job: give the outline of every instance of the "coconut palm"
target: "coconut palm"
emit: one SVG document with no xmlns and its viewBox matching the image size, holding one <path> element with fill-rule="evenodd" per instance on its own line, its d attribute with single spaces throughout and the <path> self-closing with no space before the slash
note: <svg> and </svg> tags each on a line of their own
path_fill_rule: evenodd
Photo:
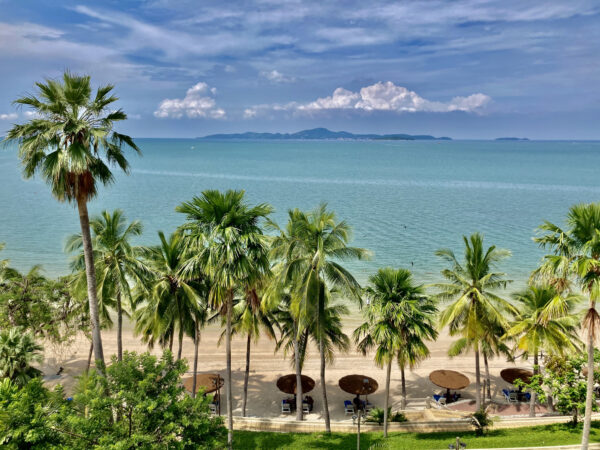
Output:
<svg viewBox="0 0 600 450">
<path fill-rule="evenodd" d="M 228 444 L 231 449 L 233 441 L 233 410 L 231 382 L 231 339 L 234 295 L 237 290 L 247 291 L 267 276 L 269 271 L 268 248 L 267 241 L 258 222 L 272 212 L 272 206 L 265 204 L 251 206 L 246 203 L 244 191 L 229 190 L 223 193 L 215 190 L 206 190 L 199 196 L 178 206 L 175 210 L 186 215 L 187 223 L 181 228 L 186 236 L 186 245 L 191 256 L 186 264 L 186 273 L 194 273 L 199 270 L 207 274 L 212 283 L 210 295 L 211 304 L 226 315 L 226 355 L 227 373 L 226 388 L 228 419 Z"/>
<path fill-rule="evenodd" d="M 500 326 L 506 329 L 505 311 L 515 311 L 512 306 L 495 292 L 505 287 L 509 282 L 503 273 L 493 271 L 495 264 L 511 255 L 508 250 L 497 249 L 494 245 L 484 250 L 483 236 L 477 232 L 468 237 L 463 236 L 465 246 L 464 261 L 462 265 L 450 249 L 437 250 L 436 255 L 450 263 L 451 267 L 442 271 L 443 276 L 448 282 L 432 285 L 439 290 L 437 298 L 441 300 L 450 302 L 440 315 L 439 324 L 441 328 L 448 326 L 450 335 L 463 337 L 466 346 L 474 350 L 475 356 L 476 388 L 476 410 L 482 407 L 480 357 L 482 343 L 490 327 Z"/>
<path fill-rule="evenodd" d="M 126 113 L 119 109 L 115 110 L 113 104 L 118 98 L 111 94 L 113 85 L 100 86 L 93 95 L 89 76 L 78 76 L 65 72 L 61 80 L 46 80 L 37 84 L 37 95 L 28 95 L 18 99 L 14 103 L 21 106 L 29 107 L 34 114 L 32 119 L 25 123 L 14 125 L 7 133 L 5 141 L 18 143 L 25 178 L 31 178 L 38 172 L 50 187 L 56 200 L 76 203 L 78 207 L 85 260 L 90 317 L 95 359 L 104 362 L 104 358 L 101 337 L 95 272 L 87 204 L 97 193 L 98 184 L 108 184 L 114 181 L 110 166 L 117 166 L 127 173 L 129 164 L 123 152 L 123 145 L 139 152 L 131 137 L 115 132 L 113 123 L 127 119 Z"/>
<path fill-rule="evenodd" d="M 182 272 L 186 259 L 184 242 L 182 236 L 178 233 L 174 233 L 167 239 L 163 232 L 158 232 L 160 245 L 140 249 L 149 274 L 137 288 L 136 303 L 140 304 L 139 310 L 135 311 L 135 332 L 142 335 L 142 339 L 152 347 L 157 339 L 164 347 L 167 340 L 171 349 L 176 330 L 178 335 L 178 343 L 177 360 L 181 359 L 184 333 L 195 337 L 195 326 L 194 315 L 202 306 L 202 300 L 198 293 L 196 281 L 192 278 L 185 276 Z"/>
<path fill-rule="evenodd" d="M 133 237 L 141 235 L 143 228 L 141 222 L 135 221 L 128 223 L 123 211 L 117 209 L 112 213 L 104 211 L 90 220 L 90 227 L 92 231 L 92 245 L 96 267 L 97 284 L 99 299 L 114 299 L 117 315 L 117 358 L 121 362 L 123 349 L 122 340 L 122 330 L 123 314 L 129 315 L 123 308 L 123 298 L 127 299 L 130 307 L 132 306 L 132 296 L 130 284 L 130 280 L 137 279 L 145 270 L 138 258 L 139 249 L 132 246 L 130 241 Z M 81 251 L 83 245 L 82 234 L 76 234 L 68 238 L 65 247 L 66 252 Z M 72 269 L 80 271 L 85 269 L 84 255 L 81 253 L 72 260 Z"/>
<path fill-rule="evenodd" d="M 582 449 L 587 449 L 589 445 L 589 437 L 591 426 L 591 417 L 594 398 L 594 349 L 600 325 L 600 317 L 596 308 L 596 303 L 600 297 L 600 203 L 574 205 L 569 210 L 566 222 L 567 228 L 564 229 L 550 222 L 546 222 L 539 227 L 539 231 L 542 235 L 535 239 L 541 247 L 549 249 L 554 253 L 545 257 L 540 272 L 541 276 L 548 278 L 563 285 L 569 285 L 565 280 L 574 279 L 589 298 L 589 305 L 584 317 L 582 325 L 587 332 L 588 379 L 586 397 L 586 405 L 582 438 Z"/>
<path fill-rule="evenodd" d="M 577 318 L 573 311 L 576 304 L 580 299 L 575 295 L 561 296 L 555 287 L 546 285 L 537 286 L 531 285 L 524 291 L 517 293 L 514 297 L 518 314 L 506 333 L 506 337 L 514 340 L 517 350 L 521 351 L 524 358 L 533 357 L 534 374 L 539 374 L 539 356 L 542 351 L 551 354 L 563 355 L 577 350 L 578 339 L 576 330 L 577 324 Z M 530 406 L 530 416 L 535 416 L 535 393 L 533 391 Z"/>
<path fill-rule="evenodd" d="M 396 358 L 401 370 L 402 392 L 402 410 L 406 406 L 405 367 L 413 368 L 430 354 L 425 341 L 437 339 L 437 332 L 434 327 L 434 316 L 437 310 L 433 302 L 424 293 L 424 288 L 414 283 L 410 271 L 402 269 L 383 268 L 369 278 L 369 286 L 364 290 L 371 301 L 364 311 L 365 322 L 354 331 L 354 338 L 361 352 L 366 355 L 370 350 L 375 349 L 374 361 L 380 367 L 386 367 L 386 388 L 384 400 L 384 436 L 387 437 L 387 429 L 389 402 L 389 394 L 392 362 Z"/>
<path fill-rule="evenodd" d="M 274 223 L 270 223 L 270 227 L 278 231 L 279 235 L 272 241 L 273 256 L 282 263 L 278 270 L 279 284 L 288 287 L 301 331 L 307 322 L 315 322 L 318 327 L 320 359 L 320 379 L 322 390 L 323 414 L 327 433 L 331 431 L 325 378 L 326 356 L 325 341 L 327 332 L 323 318 L 323 312 L 327 306 L 327 301 L 334 289 L 347 298 L 360 302 L 361 289 L 359 284 L 350 272 L 341 265 L 339 261 L 368 258 L 370 254 L 366 249 L 347 246 L 351 236 L 351 228 L 345 221 L 338 221 L 334 212 L 327 210 L 327 204 L 323 204 L 309 212 L 303 212 L 297 209 L 288 211 L 289 220 L 285 230 L 278 228 Z M 301 397 L 296 408 L 301 408 Z"/>
<path fill-rule="evenodd" d="M 9 260 L 7 259 L 0 259 L 0 286 L 4 283 L 5 279 L 6 270 L 8 269 L 9 265 Z M 0 251 L 2 251 L 5 247 L 5 243 L 0 242 Z"/>
<path fill-rule="evenodd" d="M 14 382 L 20 386 L 24 386 L 29 380 L 42 374 L 40 370 L 34 368 L 31 364 L 35 362 L 42 362 L 42 356 L 40 352 L 44 349 L 37 344 L 31 334 L 18 327 L 14 327 L 0 331 L 0 378 L 7 378 Z"/>
<path fill-rule="evenodd" d="M 262 331 L 269 339 L 276 339 L 275 329 L 276 325 L 276 319 L 273 313 L 269 311 L 265 311 L 261 306 L 261 301 L 254 289 L 246 292 L 244 298 L 235 304 L 232 321 L 232 335 L 238 334 L 246 336 L 246 359 L 243 394 L 242 411 L 242 417 L 246 416 L 247 397 L 250 367 L 251 348 L 252 342 L 257 343 Z M 221 340 L 226 336 L 224 331 L 221 336 Z"/>
</svg>

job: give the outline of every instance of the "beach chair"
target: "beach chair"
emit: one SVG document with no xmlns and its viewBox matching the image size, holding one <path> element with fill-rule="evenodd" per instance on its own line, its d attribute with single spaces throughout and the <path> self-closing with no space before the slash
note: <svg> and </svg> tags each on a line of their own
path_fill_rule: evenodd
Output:
<svg viewBox="0 0 600 450">
<path fill-rule="evenodd" d="M 281 408 L 281 412 L 284 413 L 291 413 L 291 407 L 290 403 L 289 403 L 284 400 L 282 400 Z"/>
<path fill-rule="evenodd" d="M 215 403 L 211 403 L 209 404 L 210 412 L 214 415 L 218 414 L 217 413 L 217 405 Z"/>
<path fill-rule="evenodd" d="M 365 402 L 364 407 L 365 413 L 370 413 L 370 411 L 374 409 L 374 405 L 369 402 Z"/>
<path fill-rule="evenodd" d="M 310 413 L 310 406 L 308 402 L 304 401 L 302 404 L 302 409 L 303 413 Z"/>
<path fill-rule="evenodd" d="M 445 405 L 446 403 L 446 397 L 443 395 L 434 394 L 433 397 L 433 398 L 438 405 Z"/>
<path fill-rule="evenodd" d="M 351 414 L 355 414 L 355 409 L 353 403 L 349 400 L 345 400 L 344 403 L 344 407 L 345 415 Z"/>
</svg>

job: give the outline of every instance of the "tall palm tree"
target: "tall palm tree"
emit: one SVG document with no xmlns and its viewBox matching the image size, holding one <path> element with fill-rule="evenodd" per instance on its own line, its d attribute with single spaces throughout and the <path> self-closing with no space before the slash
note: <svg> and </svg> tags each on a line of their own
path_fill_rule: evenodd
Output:
<svg viewBox="0 0 600 450">
<path fill-rule="evenodd" d="M 186 215 L 187 223 L 182 227 L 190 256 L 187 265 L 186 272 L 193 273 L 199 270 L 207 274 L 212 283 L 210 298 L 213 306 L 218 307 L 226 316 L 226 357 L 227 373 L 226 388 L 228 419 L 228 446 L 232 448 L 233 438 L 233 415 L 231 368 L 231 342 L 233 307 L 233 302 L 236 289 L 247 291 L 267 276 L 270 267 L 267 240 L 258 223 L 272 212 L 272 206 L 265 204 L 251 206 L 246 203 L 244 191 L 229 190 L 223 193 L 216 190 L 207 190 L 189 202 L 184 202 L 175 210 Z"/>
<path fill-rule="evenodd" d="M 325 422 L 326 432 L 330 432 L 330 423 L 325 374 L 326 360 L 325 343 L 326 331 L 323 312 L 327 306 L 327 300 L 331 295 L 331 290 L 335 289 L 342 295 L 361 303 L 361 288 L 351 273 L 341 265 L 339 261 L 368 258 L 371 254 L 365 249 L 347 246 L 351 236 L 351 228 L 345 221 L 338 221 L 334 212 L 327 210 L 327 204 L 322 204 L 311 212 L 303 212 L 297 209 L 288 211 L 289 220 L 285 230 L 278 228 L 273 222 L 269 225 L 280 233 L 273 241 L 273 256 L 282 262 L 279 272 L 279 279 L 281 284 L 288 286 L 300 321 L 301 329 L 306 321 L 313 321 L 318 325 L 320 360 L 320 379 L 322 390 L 323 413 Z M 301 408 L 301 399 L 299 397 L 297 407 Z M 297 385 L 301 385 L 300 378 Z"/>
<path fill-rule="evenodd" d="M 438 299 L 452 302 L 440 313 L 439 325 L 443 328 L 448 325 L 451 336 L 459 335 L 475 353 L 476 390 L 476 410 L 482 407 L 481 384 L 480 357 L 481 346 L 486 336 L 486 329 L 497 326 L 506 327 L 505 311 L 515 311 L 512 306 L 495 292 L 505 287 L 509 282 L 503 273 L 493 271 L 495 264 L 511 255 L 508 250 L 497 249 L 494 245 L 484 250 L 483 237 L 480 233 L 474 233 L 469 238 L 463 236 L 465 246 L 464 261 L 462 265 L 450 249 L 437 250 L 436 255 L 450 263 L 451 267 L 442 271 L 443 276 L 448 282 L 432 285 L 439 290 Z"/>
<path fill-rule="evenodd" d="M 402 386 L 402 409 L 406 408 L 406 398 L 405 367 L 413 368 L 430 354 L 425 341 L 437 339 L 437 333 L 434 326 L 434 316 L 437 310 L 435 304 L 425 295 L 423 286 L 414 284 L 410 271 L 402 269 L 383 268 L 369 278 L 369 285 L 365 291 L 371 302 L 364 311 L 365 322 L 354 331 L 354 338 L 360 351 L 364 354 L 375 348 L 375 363 L 380 367 L 386 366 L 386 388 L 384 402 L 384 437 L 387 437 L 389 394 L 392 362 L 396 358 L 401 370 Z"/>
<path fill-rule="evenodd" d="M 9 265 L 9 260 L 7 259 L 0 259 L 0 285 L 4 284 L 5 274 L 7 269 Z M 5 247 L 5 243 L 1 242 L 0 243 L 0 251 L 2 251 Z"/>
<path fill-rule="evenodd" d="M 138 261 L 139 249 L 131 245 L 131 238 L 141 235 L 143 228 L 141 222 L 134 221 L 128 224 L 122 210 L 117 209 L 112 213 L 105 211 L 90 220 L 90 227 L 93 233 L 92 244 L 96 269 L 99 296 L 100 300 L 114 298 L 117 315 L 117 355 L 118 361 L 122 360 L 123 347 L 122 340 L 122 327 L 124 310 L 122 302 L 124 297 L 132 307 L 132 296 L 130 284 L 130 280 L 139 278 L 144 273 L 144 266 Z M 83 245 L 82 234 L 76 234 L 68 238 L 65 247 L 66 252 L 81 251 Z M 80 253 L 72 262 L 72 268 L 80 271 L 85 269 L 84 255 Z"/>
<path fill-rule="evenodd" d="M 232 322 L 232 335 L 239 334 L 246 336 L 246 359 L 243 394 L 242 411 L 242 417 L 246 416 L 247 397 L 250 367 L 251 344 L 257 342 L 262 332 L 270 339 L 276 339 L 276 334 L 275 330 L 276 324 L 276 320 L 274 314 L 267 310 L 261 309 L 261 302 L 255 291 L 252 290 L 245 293 L 245 297 L 238 302 L 234 307 Z M 221 336 L 222 340 L 225 336 L 225 332 Z"/>
<path fill-rule="evenodd" d="M 142 335 L 142 339 L 152 346 L 157 339 L 164 347 L 168 339 L 170 350 L 177 329 L 178 343 L 177 360 L 181 359 L 184 333 L 195 337 L 195 325 L 194 316 L 202 306 L 202 300 L 199 295 L 195 279 L 183 275 L 183 269 L 186 262 L 185 246 L 182 236 L 178 233 L 174 233 L 167 239 L 163 232 L 159 230 L 160 245 L 141 249 L 145 264 L 149 272 L 142 284 L 137 287 L 136 303 L 141 303 L 140 307 L 135 314 L 135 332 Z"/>
<path fill-rule="evenodd" d="M 36 343 L 33 337 L 30 333 L 26 333 L 22 328 L 16 327 L 0 331 L 0 379 L 7 378 L 15 382 L 20 386 L 24 386 L 30 379 L 42 375 L 41 371 L 33 367 L 31 363 L 43 361 L 41 352 L 43 349 L 40 345 Z"/>
<path fill-rule="evenodd" d="M 544 285 L 539 286 L 531 285 L 525 290 L 514 295 L 518 314 L 506 333 L 507 338 L 514 339 L 517 349 L 521 351 L 524 358 L 533 357 L 534 374 L 539 374 L 539 357 L 541 352 L 561 355 L 577 350 L 578 337 L 576 332 L 577 318 L 573 311 L 575 305 L 580 299 L 575 295 L 561 296 L 555 287 Z M 535 393 L 533 391 L 530 406 L 530 417 L 535 416 Z"/>
<path fill-rule="evenodd" d="M 109 184 L 114 180 L 110 167 L 117 166 L 125 172 L 129 171 L 129 164 L 123 152 L 123 145 L 141 152 L 130 137 L 114 131 L 114 123 L 127 119 L 126 114 L 120 109 L 114 110 L 113 103 L 119 99 L 111 94 L 113 85 L 100 86 L 93 95 L 89 76 L 78 76 L 65 72 L 61 81 L 48 79 L 36 84 L 38 93 L 17 99 L 14 103 L 31 109 L 35 116 L 26 123 L 15 125 L 7 132 L 6 141 L 18 143 L 25 178 L 31 178 L 38 172 L 50 187 L 53 195 L 59 201 L 76 203 L 78 207 L 85 260 L 90 317 L 95 359 L 104 362 L 104 358 L 101 337 L 95 272 L 87 204 L 96 194 L 98 184 Z"/>
<path fill-rule="evenodd" d="M 594 349 L 600 325 L 600 316 L 596 308 L 596 303 L 600 297 L 600 203 L 573 205 L 568 212 L 565 229 L 547 221 L 539 227 L 539 231 L 542 235 L 535 239 L 541 247 L 549 249 L 554 253 L 546 256 L 541 269 L 542 276 L 546 276 L 562 285 L 569 285 L 564 281 L 572 277 L 589 297 L 589 304 L 582 324 L 587 333 L 587 340 L 586 345 L 588 360 L 588 377 L 584 423 L 582 438 L 582 449 L 587 449 L 589 445 L 589 437 L 591 426 L 591 417 L 594 398 Z"/>
</svg>

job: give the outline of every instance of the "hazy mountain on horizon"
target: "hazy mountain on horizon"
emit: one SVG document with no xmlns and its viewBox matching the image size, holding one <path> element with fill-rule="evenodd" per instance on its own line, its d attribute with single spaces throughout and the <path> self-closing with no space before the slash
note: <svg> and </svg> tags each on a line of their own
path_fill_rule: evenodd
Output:
<svg viewBox="0 0 600 450">
<path fill-rule="evenodd" d="M 197 138 L 200 139 L 212 140 L 241 139 L 274 140 L 339 140 L 451 140 L 451 137 L 437 137 L 428 135 L 390 134 L 356 134 L 344 131 L 332 131 L 325 128 L 315 128 L 300 131 L 295 133 L 264 133 L 252 132 L 225 134 L 213 134 Z"/>
</svg>

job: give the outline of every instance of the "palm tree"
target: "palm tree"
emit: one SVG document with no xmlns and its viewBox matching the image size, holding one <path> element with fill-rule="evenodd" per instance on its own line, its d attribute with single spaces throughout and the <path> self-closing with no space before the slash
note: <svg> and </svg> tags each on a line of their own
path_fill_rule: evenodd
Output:
<svg viewBox="0 0 600 450">
<path fill-rule="evenodd" d="M 514 295 L 518 314 L 506 333 L 506 337 L 515 340 L 517 349 L 521 351 L 524 358 L 533 356 L 534 375 L 539 373 L 539 357 L 541 352 L 561 355 L 577 350 L 578 337 L 576 331 L 577 319 L 573 311 L 575 304 L 579 301 L 579 297 L 574 295 L 561 296 L 555 287 L 546 285 L 539 286 L 531 285 L 525 290 Z M 535 416 L 535 393 L 533 391 L 530 406 L 530 417 Z"/>
<path fill-rule="evenodd" d="M 181 234 L 175 232 L 167 239 L 162 231 L 158 231 L 160 245 L 141 249 L 145 264 L 149 273 L 138 285 L 138 290 L 135 303 L 141 303 L 141 307 L 135 314 L 135 332 L 142 335 L 142 339 L 152 347 L 156 339 L 164 346 L 168 339 L 171 350 L 176 329 L 178 333 L 178 345 L 177 360 L 181 359 L 184 333 L 195 337 L 195 318 L 202 306 L 202 300 L 199 295 L 196 280 L 183 275 L 183 270 L 186 259 L 185 246 Z"/>
<path fill-rule="evenodd" d="M 135 221 L 128 224 L 122 210 L 117 209 L 112 214 L 104 210 L 99 216 L 91 217 L 90 226 L 93 234 L 92 245 L 96 267 L 99 300 L 114 298 L 117 315 L 117 355 L 118 361 L 122 360 L 123 347 L 122 342 L 122 324 L 124 311 L 122 303 L 123 297 L 127 298 L 130 306 L 132 306 L 132 298 L 129 280 L 138 278 L 143 273 L 144 268 L 137 258 L 139 249 L 131 245 L 130 238 L 141 235 L 143 228 L 141 222 Z M 68 238 L 65 247 L 66 252 L 81 251 L 83 245 L 82 234 L 76 234 Z M 80 271 L 86 269 L 83 254 L 78 254 L 72 262 L 72 268 Z"/>
<path fill-rule="evenodd" d="M 343 267 L 338 261 L 357 259 L 367 259 L 371 254 L 365 249 L 347 246 L 351 236 L 351 228 L 345 221 L 337 221 L 335 213 L 327 210 L 327 204 L 322 204 L 311 212 L 303 212 L 297 209 L 288 211 L 289 221 L 284 231 L 271 222 L 270 227 L 280 232 L 273 242 L 273 257 L 283 262 L 279 268 L 279 283 L 284 286 L 288 286 L 299 321 L 300 331 L 306 321 L 314 321 L 318 327 L 320 359 L 320 379 L 322 390 L 323 413 L 326 427 L 326 432 L 330 432 L 330 424 L 325 375 L 326 358 L 325 345 L 326 331 L 323 313 L 333 289 L 350 299 L 361 302 L 361 290 L 359 284 L 348 270 Z M 298 398 L 297 409 L 301 407 L 301 398 Z M 297 373 L 298 378 L 297 385 L 302 384 Z"/>
<path fill-rule="evenodd" d="M 600 296 L 600 203 L 573 205 L 568 212 L 565 229 L 547 221 L 538 228 L 543 235 L 535 239 L 541 247 L 550 249 L 554 254 L 547 255 L 540 271 L 542 276 L 548 277 L 555 283 L 559 283 L 563 286 L 568 285 L 567 279 L 574 278 L 589 298 L 589 305 L 584 317 L 582 325 L 587 331 L 588 380 L 587 384 L 586 403 L 582 441 L 582 449 L 587 449 L 589 445 L 589 437 L 591 426 L 591 417 L 594 398 L 594 349 L 600 325 L 600 316 L 596 308 L 596 303 Z"/>
<path fill-rule="evenodd" d="M 116 132 L 113 128 L 115 122 L 128 118 L 122 110 L 114 110 L 112 105 L 118 98 L 111 94 L 113 85 L 100 86 L 93 95 L 89 76 L 78 76 L 65 72 L 61 81 L 48 79 L 36 84 L 39 93 L 17 99 L 14 103 L 31 108 L 35 115 L 28 123 L 15 125 L 7 133 L 5 141 L 18 143 L 25 178 L 31 178 L 38 172 L 50 187 L 53 195 L 59 201 L 75 202 L 78 207 L 85 260 L 90 316 L 95 359 L 105 363 L 101 338 L 94 260 L 92 250 L 87 203 L 96 195 L 98 183 L 107 185 L 114 180 L 109 166 L 117 166 L 127 173 L 129 164 L 122 150 L 123 144 L 139 153 L 139 149 L 130 137 Z"/>
<path fill-rule="evenodd" d="M 508 250 L 497 249 L 494 245 L 484 250 L 483 237 L 480 233 L 474 233 L 469 238 L 463 236 L 465 246 L 464 263 L 460 263 L 453 252 L 448 249 L 440 249 L 435 254 L 450 263 L 451 268 L 442 270 L 442 275 L 448 282 L 432 285 L 440 290 L 436 298 L 452 302 L 441 312 L 439 323 L 441 328 L 448 326 L 451 336 L 460 335 L 468 347 L 473 349 L 475 356 L 476 388 L 476 410 L 480 409 L 482 405 L 481 387 L 480 354 L 482 343 L 485 339 L 488 330 L 497 326 L 506 327 L 507 323 L 503 313 L 507 311 L 514 311 L 513 307 L 496 293 L 497 289 L 505 288 L 509 281 L 505 277 L 505 273 L 493 272 L 494 265 L 511 254 Z"/>
<path fill-rule="evenodd" d="M 253 341 L 257 343 L 262 330 L 269 339 L 276 339 L 275 327 L 276 325 L 276 320 L 272 312 L 264 310 L 261 306 L 261 301 L 255 291 L 251 289 L 234 307 L 232 322 L 232 335 L 237 334 L 246 335 L 246 361 L 244 381 L 242 411 L 242 416 L 246 417 L 247 395 L 249 378 L 250 366 L 251 345 Z M 225 333 L 222 333 L 221 339 L 225 338 Z"/>
<path fill-rule="evenodd" d="M 177 207 L 176 211 L 185 214 L 188 222 L 181 228 L 186 235 L 187 247 L 190 255 L 185 272 L 194 273 L 199 270 L 207 274 L 212 283 L 210 298 L 213 306 L 218 307 L 226 316 L 226 353 L 227 375 L 226 389 L 228 418 L 228 446 L 232 448 L 233 438 L 233 410 L 231 382 L 231 339 L 234 295 L 236 290 L 247 290 L 266 277 L 269 271 L 268 249 L 267 240 L 259 225 L 260 219 L 264 218 L 272 212 L 272 206 L 265 204 L 250 206 L 246 203 L 244 191 L 229 190 L 223 193 L 215 190 L 206 190 L 198 197 L 194 197 L 192 201 L 183 203 Z"/>
<path fill-rule="evenodd" d="M 7 378 L 21 386 L 24 386 L 31 379 L 42 375 L 41 371 L 31 366 L 32 363 L 42 361 L 42 356 L 40 352 L 44 349 L 37 344 L 31 334 L 18 327 L 14 327 L 0 332 L 0 378 Z"/>
<path fill-rule="evenodd" d="M 389 394 L 392 362 L 396 358 L 401 370 L 402 386 L 402 409 L 406 408 L 406 398 L 405 367 L 413 368 L 430 354 L 425 341 L 437 339 L 437 334 L 433 322 L 437 310 L 433 302 L 424 293 L 423 287 L 414 283 L 410 271 L 402 269 L 383 268 L 369 278 L 369 285 L 365 291 L 371 302 L 364 311 L 365 322 L 354 331 L 354 338 L 360 351 L 364 354 L 375 348 L 375 363 L 380 367 L 386 366 L 386 390 L 384 402 L 384 437 L 387 437 Z"/>
<path fill-rule="evenodd" d="M 8 269 L 9 261 L 8 259 L 0 259 L 0 285 L 4 284 L 6 270 Z M 2 251 L 5 247 L 5 243 L 0 242 L 0 251 Z"/>
</svg>

